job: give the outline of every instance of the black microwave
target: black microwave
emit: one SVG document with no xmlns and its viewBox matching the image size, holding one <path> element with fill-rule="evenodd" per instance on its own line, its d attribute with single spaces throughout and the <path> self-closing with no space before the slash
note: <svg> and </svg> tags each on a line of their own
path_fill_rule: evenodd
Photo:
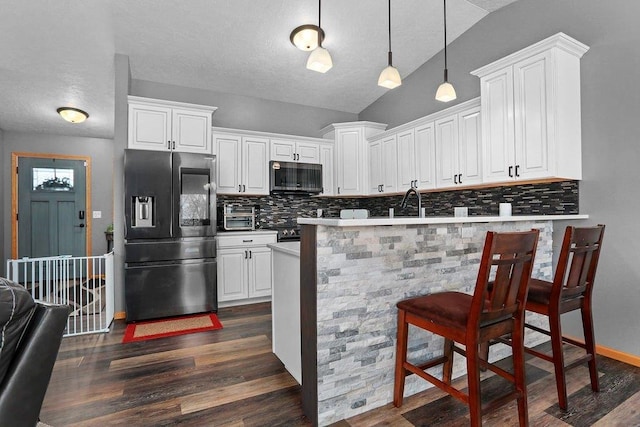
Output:
<svg viewBox="0 0 640 427">
<path fill-rule="evenodd" d="M 275 193 L 282 192 L 287 193 L 296 192 L 312 194 L 323 193 L 322 178 L 322 165 L 318 164 L 292 162 L 270 161 L 270 192 Z"/>
</svg>

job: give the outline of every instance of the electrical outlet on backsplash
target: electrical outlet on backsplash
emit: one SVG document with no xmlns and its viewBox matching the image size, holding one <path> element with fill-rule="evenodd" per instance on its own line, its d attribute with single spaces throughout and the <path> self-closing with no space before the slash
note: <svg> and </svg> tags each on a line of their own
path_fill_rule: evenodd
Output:
<svg viewBox="0 0 640 427">
<path fill-rule="evenodd" d="M 579 213 L 579 188 L 578 181 L 564 181 L 551 183 L 518 185 L 478 189 L 458 190 L 422 193 L 422 199 L 426 212 L 426 216 L 453 216 L 455 207 L 468 206 L 468 216 L 499 216 L 499 203 L 511 203 L 513 215 L 566 215 Z M 404 214 L 399 208 L 403 195 L 363 198 L 343 198 L 313 197 L 301 194 L 275 194 L 266 196 L 239 196 L 217 195 L 218 206 L 229 203 L 255 207 L 258 228 L 266 228 L 294 225 L 296 217 L 317 217 L 317 209 L 322 209 L 324 218 L 339 217 L 341 209 L 368 209 L 371 216 L 387 216 L 389 207 L 395 207 L 395 216 L 416 214 L 416 208 L 412 199 Z"/>
</svg>

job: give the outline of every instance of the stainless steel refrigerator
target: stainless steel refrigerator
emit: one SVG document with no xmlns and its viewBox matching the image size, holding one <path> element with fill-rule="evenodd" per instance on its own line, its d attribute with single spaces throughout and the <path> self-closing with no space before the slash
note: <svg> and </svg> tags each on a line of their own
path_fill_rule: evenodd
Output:
<svg viewBox="0 0 640 427">
<path fill-rule="evenodd" d="M 162 152 L 126 149 L 125 154 L 125 297 L 127 322 L 212 311 L 217 311 L 216 260 L 215 238 L 216 227 L 215 156 L 188 153 Z"/>
</svg>

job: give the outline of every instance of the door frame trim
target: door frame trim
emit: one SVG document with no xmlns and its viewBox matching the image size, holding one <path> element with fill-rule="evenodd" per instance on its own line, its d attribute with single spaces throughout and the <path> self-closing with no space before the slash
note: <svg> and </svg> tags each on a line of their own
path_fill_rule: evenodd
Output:
<svg viewBox="0 0 640 427">
<path fill-rule="evenodd" d="M 71 160 L 78 160 L 86 162 L 85 191 L 85 207 L 86 233 L 85 238 L 86 256 L 91 256 L 92 252 L 92 237 L 91 184 L 91 157 L 85 156 L 48 153 L 11 152 L 11 179 L 12 183 L 11 204 L 11 232 L 12 236 L 11 247 L 12 258 L 16 259 L 18 255 L 18 223 L 16 219 L 18 212 L 18 174 L 13 172 L 18 168 L 18 162 L 20 157 Z"/>
</svg>

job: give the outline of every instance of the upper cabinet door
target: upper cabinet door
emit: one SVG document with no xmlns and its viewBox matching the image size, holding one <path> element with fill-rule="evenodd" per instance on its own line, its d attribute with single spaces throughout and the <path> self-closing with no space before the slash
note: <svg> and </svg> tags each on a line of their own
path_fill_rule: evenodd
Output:
<svg viewBox="0 0 640 427">
<path fill-rule="evenodd" d="M 398 185 L 400 189 L 407 189 L 417 184 L 418 176 L 416 169 L 419 162 L 416 156 L 416 145 L 414 139 L 414 130 L 412 129 L 397 134 L 397 167 Z"/>
<path fill-rule="evenodd" d="M 212 152 L 209 144 L 211 140 L 211 113 L 194 110 L 182 109 L 173 108 L 172 113 L 172 141 L 175 142 L 175 147 L 172 143 L 172 149 L 182 152 L 187 152 L 208 154 Z"/>
<path fill-rule="evenodd" d="M 251 194 L 264 195 L 269 194 L 269 175 L 268 170 L 269 160 L 269 144 L 270 140 L 268 138 L 250 137 L 243 137 L 242 158 L 242 177 L 243 193 Z"/>
<path fill-rule="evenodd" d="M 322 195 L 334 195 L 334 147 L 328 144 L 320 146 L 320 160 L 322 165 L 323 189 Z"/>
<path fill-rule="evenodd" d="M 417 187 L 420 189 L 432 189 L 436 187 L 436 149 L 433 122 L 425 125 L 420 126 L 415 129 L 415 153 L 417 178 Z M 399 165 L 401 164 L 401 160 L 399 160 Z M 399 141 L 400 143 L 400 134 Z"/>
<path fill-rule="evenodd" d="M 217 161 L 217 193 L 222 194 L 237 194 L 241 192 L 241 137 L 233 135 L 214 135 L 214 140 L 216 145 Z"/>
<path fill-rule="evenodd" d="M 436 176 L 437 187 L 447 187 L 457 185 L 460 172 L 458 166 L 458 121 L 457 114 L 435 121 L 435 135 L 437 159 Z"/>
<path fill-rule="evenodd" d="M 397 178 L 397 142 L 396 135 L 391 136 L 382 140 L 382 157 L 381 161 L 382 165 L 382 191 L 389 193 L 398 191 Z"/>
<path fill-rule="evenodd" d="M 364 181 L 363 176 L 363 170 L 366 166 L 362 164 L 365 156 L 361 146 L 363 142 L 362 132 L 358 129 L 339 129 L 337 132 L 336 144 L 337 156 L 337 195 L 358 195 L 363 194 Z"/>
<path fill-rule="evenodd" d="M 552 115 L 547 113 L 551 94 L 550 87 L 552 83 L 551 68 L 551 54 L 547 52 L 529 58 L 514 65 L 514 81 L 515 91 L 514 95 L 515 113 L 515 161 L 516 169 L 515 174 L 517 179 L 530 179 L 550 176 L 549 142 L 552 137 L 548 120 Z"/>
<path fill-rule="evenodd" d="M 298 142 L 296 148 L 296 157 L 297 161 L 305 163 L 312 163 L 316 164 L 320 163 L 319 145 L 317 144 L 306 142 Z"/>
<path fill-rule="evenodd" d="M 270 159 L 274 161 L 280 161 L 291 162 L 295 161 L 295 149 L 296 145 L 295 141 L 283 140 L 275 139 L 271 139 Z"/>
<path fill-rule="evenodd" d="M 469 185 L 482 183 L 481 132 L 480 107 L 474 107 L 459 114 L 458 151 L 459 167 L 460 175 L 456 184 Z"/>
<path fill-rule="evenodd" d="M 368 169 L 368 190 L 369 194 L 381 193 L 383 191 L 382 156 L 382 141 L 376 141 L 369 144 L 368 149 L 368 158 L 369 162 Z"/>
<path fill-rule="evenodd" d="M 171 126 L 172 112 L 171 108 L 160 106 L 129 103 L 129 148 L 155 150 L 171 150 L 171 143 L 172 139 Z"/>
<path fill-rule="evenodd" d="M 481 108 L 483 121 L 482 133 L 483 161 L 483 174 L 484 182 L 498 182 L 513 179 L 514 171 L 514 125 L 513 102 L 513 74 L 512 67 L 496 71 L 481 80 L 481 94 L 482 104 Z"/>
</svg>

